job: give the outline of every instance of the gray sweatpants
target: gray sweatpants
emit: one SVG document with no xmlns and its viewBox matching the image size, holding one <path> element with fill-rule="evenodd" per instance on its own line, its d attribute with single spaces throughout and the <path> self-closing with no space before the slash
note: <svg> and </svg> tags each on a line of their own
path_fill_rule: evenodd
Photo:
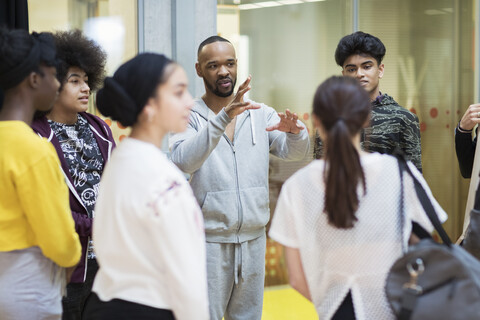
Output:
<svg viewBox="0 0 480 320">
<path fill-rule="evenodd" d="M 0 320 L 14 320 L 19 319 L 40 320 L 54 320 L 61 319 L 62 311 L 61 299 L 62 295 L 62 289 L 65 285 L 65 269 L 58 266 L 49 259 L 44 256 L 38 247 L 31 247 L 31 248 L 6 252 L 0 252 Z"/>
<path fill-rule="evenodd" d="M 215 243 L 207 242 L 206 248 L 207 256 L 207 272 L 210 315 L 211 320 L 221 320 L 223 316 L 227 320 L 260 320 L 262 315 L 265 269 L 266 234 L 256 239 L 239 244 L 223 243 Z"/>
</svg>

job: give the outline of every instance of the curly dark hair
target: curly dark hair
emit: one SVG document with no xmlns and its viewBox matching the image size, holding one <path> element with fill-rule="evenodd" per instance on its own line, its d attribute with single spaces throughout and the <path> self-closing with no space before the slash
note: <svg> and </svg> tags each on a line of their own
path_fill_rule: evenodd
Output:
<svg viewBox="0 0 480 320">
<path fill-rule="evenodd" d="M 361 55 L 367 55 L 372 57 L 376 59 L 377 63 L 380 65 L 383 58 L 386 52 L 386 48 L 379 38 L 369 34 L 361 31 L 356 32 L 342 38 L 338 44 L 335 53 L 335 58 L 336 62 L 339 66 L 343 67 L 345 61 L 349 57 L 356 54 Z"/>
<path fill-rule="evenodd" d="M 104 50 L 94 41 L 85 37 L 80 30 L 73 30 L 71 31 L 63 31 L 55 33 L 54 36 L 57 52 L 58 63 L 57 66 L 57 78 L 62 86 L 59 90 L 62 90 L 63 84 L 66 79 L 69 67 L 77 67 L 85 71 L 88 77 L 88 84 L 92 92 L 100 87 L 105 76 L 106 54 Z"/>
</svg>

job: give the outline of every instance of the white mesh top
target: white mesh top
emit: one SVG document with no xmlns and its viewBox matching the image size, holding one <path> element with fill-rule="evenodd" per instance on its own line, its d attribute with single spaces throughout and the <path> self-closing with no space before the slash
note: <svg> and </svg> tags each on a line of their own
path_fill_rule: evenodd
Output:
<svg viewBox="0 0 480 320">
<path fill-rule="evenodd" d="M 374 153 L 361 155 L 361 163 L 365 174 L 367 191 L 365 196 L 360 196 L 360 201 L 356 216 L 358 220 L 352 229 L 338 229 L 328 223 L 327 215 L 323 212 L 325 184 L 323 178 L 324 160 L 316 160 L 293 175 L 283 186 L 276 209 L 269 234 L 271 238 L 285 246 L 299 249 L 303 267 L 312 299 L 320 319 L 330 319 L 334 314 L 350 290 L 357 320 L 370 319 L 395 319 L 389 307 L 384 291 L 384 283 L 390 267 L 402 254 L 400 219 L 400 179 L 397 159 L 391 156 Z M 402 239 L 406 245 L 411 229 L 411 220 L 416 221 L 428 231 L 433 231 L 433 227 L 429 221 L 416 195 L 412 179 L 405 171 L 404 176 L 406 228 Z M 425 188 L 441 221 L 445 221 L 448 217 L 433 196 L 425 181 L 413 164 L 409 163 L 410 168 Z"/>
</svg>

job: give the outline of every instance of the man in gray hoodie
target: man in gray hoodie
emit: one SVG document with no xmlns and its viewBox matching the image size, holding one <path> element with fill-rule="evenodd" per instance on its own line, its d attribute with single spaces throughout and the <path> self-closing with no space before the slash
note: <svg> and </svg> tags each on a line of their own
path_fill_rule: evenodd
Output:
<svg viewBox="0 0 480 320">
<path fill-rule="evenodd" d="M 269 219 L 268 178 L 269 152 L 282 159 L 299 160 L 305 157 L 309 148 L 308 132 L 296 115 L 287 109 L 285 113 L 277 113 L 273 108 L 242 98 L 249 89 L 250 77 L 239 87 L 238 92 L 234 94 L 237 71 L 237 61 L 234 48 L 228 40 L 213 35 L 202 42 L 198 50 L 198 61 L 195 66 L 198 76 L 203 78 L 206 92 L 194 105 L 187 130 L 171 136 L 170 143 L 172 161 L 182 170 L 190 175 L 191 186 L 204 214 L 206 236 L 208 288 L 211 319 L 241 319 L 250 320 L 261 319 L 263 299 L 266 242 L 265 227 Z"/>
</svg>

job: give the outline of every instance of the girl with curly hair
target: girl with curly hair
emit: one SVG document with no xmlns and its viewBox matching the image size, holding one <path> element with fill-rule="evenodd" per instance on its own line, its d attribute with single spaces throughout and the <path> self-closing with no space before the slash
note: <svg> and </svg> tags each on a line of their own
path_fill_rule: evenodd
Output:
<svg viewBox="0 0 480 320">
<path fill-rule="evenodd" d="M 84 36 L 79 30 L 54 33 L 55 42 L 57 49 L 57 78 L 61 85 L 59 95 L 51 110 L 36 118 L 32 125 L 33 129 L 40 135 L 48 139 L 56 149 L 69 190 L 70 210 L 75 221 L 75 225 L 82 247 L 82 258 L 74 270 L 67 288 L 67 294 L 63 301 L 63 319 L 80 319 L 85 301 L 90 293 L 94 278 L 98 268 L 91 239 L 92 223 L 95 214 L 94 209 L 98 193 L 100 179 L 105 165 L 115 144 L 111 131 L 108 125 L 98 117 L 87 112 L 91 92 L 98 88 L 103 79 L 106 59 L 106 55 L 99 45 Z"/>
</svg>

